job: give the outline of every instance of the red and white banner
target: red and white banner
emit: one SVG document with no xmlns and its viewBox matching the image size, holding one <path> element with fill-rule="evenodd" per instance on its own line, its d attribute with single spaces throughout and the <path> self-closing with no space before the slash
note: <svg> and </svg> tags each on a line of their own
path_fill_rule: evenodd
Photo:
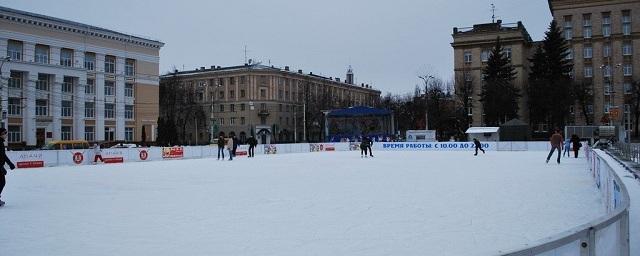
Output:
<svg viewBox="0 0 640 256">
<path fill-rule="evenodd" d="M 105 149 L 107 150 L 103 150 L 101 155 L 104 163 L 123 163 L 124 161 L 124 157 L 125 153 L 124 149 Z"/>
<path fill-rule="evenodd" d="M 26 152 L 21 152 L 18 154 L 18 158 L 15 160 L 17 168 L 35 168 L 44 167 L 45 165 L 43 154 L 41 151 L 24 151 Z"/>
<path fill-rule="evenodd" d="M 167 159 L 172 159 L 183 158 L 184 156 L 184 148 L 182 147 L 163 147 L 162 152 L 162 158 Z"/>
</svg>

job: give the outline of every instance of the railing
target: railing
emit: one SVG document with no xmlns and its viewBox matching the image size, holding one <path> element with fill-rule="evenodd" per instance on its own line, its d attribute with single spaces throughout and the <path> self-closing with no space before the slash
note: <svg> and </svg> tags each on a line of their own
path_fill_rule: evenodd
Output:
<svg viewBox="0 0 640 256">
<path fill-rule="evenodd" d="M 632 143 L 616 142 L 608 151 L 618 158 L 629 163 L 627 164 L 633 168 L 629 170 L 635 175 L 636 178 L 640 178 L 640 144 L 636 143 Z"/>
<path fill-rule="evenodd" d="M 629 195 L 624 184 L 611 166 L 612 163 L 603 157 L 607 153 L 585 147 L 589 168 L 594 179 L 596 186 L 602 195 L 604 206 L 607 211 L 606 215 L 588 223 L 559 234 L 537 242 L 537 245 L 502 255 L 509 256 L 559 255 L 602 256 L 626 256 L 630 255 L 629 238 Z"/>
</svg>

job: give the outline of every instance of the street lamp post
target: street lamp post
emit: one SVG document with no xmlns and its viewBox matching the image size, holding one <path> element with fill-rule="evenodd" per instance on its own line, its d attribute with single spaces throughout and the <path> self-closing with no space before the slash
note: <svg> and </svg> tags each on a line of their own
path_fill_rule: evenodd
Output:
<svg viewBox="0 0 640 256">
<path fill-rule="evenodd" d="M 5 63 L 5 62 L 9 62 L 11 61 L 11 57 L 9 56 L 7 56 L 0 59 L 0 91 L 3 91 L 4 89 L 4 85 L 2 75 L 2 68 Z M 0 124 L 0 127 L 6 128 L 6 119 L 7 117 L 6 110 L 2 109 L 2 104 L 0 104 L 0 113 L 2 113 L 2 124 Z M 7 98 L 8 96 L 8 87 L 7 89 Z"/>
<path fill-rule="evenodd" d="M 428 76 L 417 76 L 424 81 L 425 85 L 425 101 L 426 105 L 425 116 L 425 130 L 429 130 L 429 128 L 428 123 L 429 125 L 428 118 L 428 112 L 429 108 L 428 103 L 428 89 L 429 83 L 428 85 L 429 79 L 434 79 L 434 77 L 430 75 Z"/>
</svg>

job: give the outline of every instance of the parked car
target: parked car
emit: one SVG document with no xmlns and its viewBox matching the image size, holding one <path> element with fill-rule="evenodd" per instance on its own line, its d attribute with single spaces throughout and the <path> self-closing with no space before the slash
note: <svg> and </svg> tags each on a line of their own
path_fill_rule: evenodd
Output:
<svg viewBox="0 0 640 256">
<path fill-rule="evenodd" d="M 121 143 L 117 144 L 109 148 L 133 148 L 140 147 L 136 144 L 130 143 Z"/>
<path fill-rule="evenodd" d="M 58 150 L 77 149 L 86 149 L 90 148 L 90 146 L 88 142 L 84 140 L 56 140 L 48 143 L 41 148 L 44 150 Z"/>
</svg>

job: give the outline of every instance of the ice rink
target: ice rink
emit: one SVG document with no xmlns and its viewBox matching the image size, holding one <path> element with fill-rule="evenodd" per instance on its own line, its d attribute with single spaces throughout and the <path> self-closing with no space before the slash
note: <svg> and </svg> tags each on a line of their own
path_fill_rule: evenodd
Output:
<svg viewBox="0 0 640 256">
<path fill-rule="evenodd" d="M 331 152 L 276 155 L 260 155 L 253 159 L 242 157 L 227 162 L 214 159 L 180 160 L 70 167 L 10 170 L 2 199 L 8 203 L 0 209 L 0 256 L 76 255 L 331 255 L 491 255 L 523 247 L 540 239 L 568 230 L 605 214 L 600 196 L 592 181 L 584 158 L 563 158 L 562 164 L 545 164 L 546 152 L 492 152 L 474 157 L 472 152 L 375 152 L 376 158 L 361 159 L 358 152 Z"/>
</svg>

